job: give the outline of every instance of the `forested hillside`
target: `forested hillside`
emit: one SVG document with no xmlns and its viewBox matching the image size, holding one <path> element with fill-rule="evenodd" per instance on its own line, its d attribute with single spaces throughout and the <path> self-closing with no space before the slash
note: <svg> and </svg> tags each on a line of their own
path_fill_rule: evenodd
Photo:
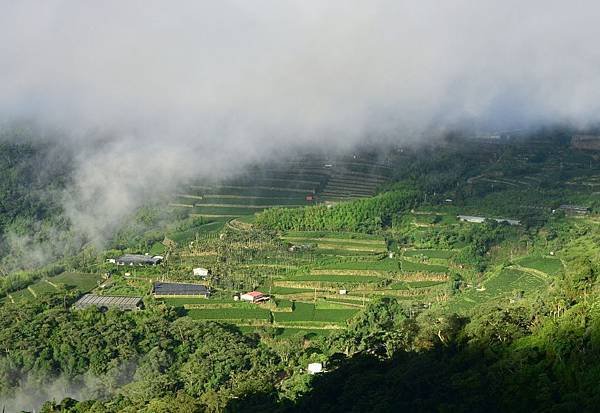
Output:
<svg viewBox="0 0 600 413">
<path fill-rule="evenodd" d="M 326 205 L 293 209 L 289 208 L 271 208 L 258 215 L 256 224 L 261 227 L 278 230 L 317 231 L 375 232 L 391 225 L 392 221 L 415 205 L 421 194 L 417 191 L 406 188 L 398 188 L 367 199 L 333 205 Z"/>
<path fill-rule="evenodd" d="M 285 167 L 244 177 L 248 185 L 210 184 L 180 196 L 186 203 L 150 203 L 135 211 L 102 251 L 88 247 L 41 267 L 3 277 L 0 307 L 0 399 L 8 412 L 19 409 L 49 412 L 154 412 L 321 411 L 325 412 L 402 411 L 512 411 L 545 412 L 595 411 L 600 401 L 596 392 L 600 375 L 600 166 L 596 153 L 573 151 L 560 133 L 546 135 L 540 144 L 537 137 L 500 144 L 452 138 L 438 147 L 411 149 L 389 148 L 383 162 L 375 164 L 369 156 L 339 160 L 336 166 L 311 166 L 293 176 L 284 191 L 264 182 L 285 182 Z M 16 231 L 14 222 L 54 222 L 61 214 L 56 202 L 32 190 L 27 201 L 18 201 L 5 216 L 4 234 Z M 89 292 L 101 297 L 141 297 L 142 308 L 135 311 L 101 308 L 75 309 L 78 298 Z M 154 294 L 153 286 L 164 282 L 207 286 L 210 297 Z M 156 266 L 117 265 L 110 261 L 126 253 L 164 257 Z M 376 195 L 364 196 L 358 184 L 350 189 L 358 196 L 339 197 L 347 186 L 342 176 L 362 177 Z M 22 153 L 23 163 L 7 163 L 7 169 L 26 171 L 36 154 L 31 150 Z M 28 182 L 15 175 L 5 189 L 7 198 Z M 244 292 L 259 292 L 269 298 L 258 303 L 239 300 Z M 313 182 L 322 182 L 306 202 L 305 191 Z M 316 363 L 324 370 L 313 375 L 306 370 Z M 211 270 L 205 275 L 194 274 L 199 269 Z"/>
<path fill-rule="evenodd" d="M 31 138 L 25 137 L 16 134 L 0 145 L 0 225 L 0 298 L 8 292 L 22 288 L 43 274 L 56 272 L 54 268 L 38 268 L 55 261 L 58 258 L 77 251 L 77 247 L 69 231 L 69 224 L 63 214 L 62 205 L 63 190 L 70 181 L 69 154 L 45 143 L 31 143 Z"/>
</svg>

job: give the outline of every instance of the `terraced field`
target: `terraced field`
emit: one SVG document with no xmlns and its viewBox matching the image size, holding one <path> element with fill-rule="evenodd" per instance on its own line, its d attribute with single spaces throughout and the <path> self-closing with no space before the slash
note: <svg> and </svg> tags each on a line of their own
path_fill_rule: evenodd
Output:
<svg viewBox="0 0 600 413">
<path fill-rule="evenodd" d="M 533 294 L 544 287 L 547 282 L 544 278 L 535 275 L 531 273 L 512 268 L 504 268 L 497 273 L 490 276 L 483 284 L 480 288 L 472 288 L 456 297 L 450 303 L 449 307 L 455 311 L 463 311 L 483 302 L 503 297 L 507 301 L 520 292 L 526 294 Z"/>
<path fill-rule="evenodd" d="M 100 274 L 90 274 L 70 272 L 66 272 L 59 275 L 45 279 L 40 280 L 33 284 L 29 287 L 9 294 L 8 299 L 17 302 L 23 300 L 29 300 L 41 297 L 41 296 L 58 291 L 62 287 L 75 288 L 83 292 L 88 292 L 96 287 L 101 279 Z"/>
<path fill-rule="evenodd" d="M 533 269 L 544 273 L 552 276 L 556 275 L 562 271 L 563 267 L 560 259 L 552 257 L 532 256 L 530 257 L 526 257 L 517 261 L 517 265 L 527 268 Z"/>
<path fill-rule="evenodd" d="M 253 214 L 269 207 L 300 207 L 324 201 L 338 201 L 370 196 L 374 195 L 377 188 L 388 180 L 390 168 L 373 158 L 367 158 L 358 160 L 353 158 L 332 160 L 312 156 L 303 158 L 291 159 L 276 164 L 253 168 L 243 176 L 232 178 L 222 182 L 195 182 L 174 195 L 170 205 L 175 208 L 187 209 L 191 215 L 227 219 Z"/>
</svg>

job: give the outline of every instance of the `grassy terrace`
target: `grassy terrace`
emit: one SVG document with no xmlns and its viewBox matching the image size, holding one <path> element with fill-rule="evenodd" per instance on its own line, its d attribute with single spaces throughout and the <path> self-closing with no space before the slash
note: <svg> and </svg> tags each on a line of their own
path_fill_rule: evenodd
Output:
<svg viewBox="0 0 600 413">
<path fill-rule="evenodd" d="M 219 308 L 215 309 L 211 308 L 205 309 L 204 308 L 187 310 L 186 314 L 193 319 L 198 320 L 260 320 L 269 321 L 272 313 L 268 310 L 259 308 Z"/>
<path fill-rule="evenodd" d="M 534 256 L 530 257 L 526 257 L 517 261 L 517 264 L 523 267 L 530 268 L 544 273 L 550 275 L 556 275 L 562 271 L 563 267 L 561 262 L 559 258 L 549 257 Z"/>
<path fill-rule="evenodd" d="M 66 272 L 59 275 L 38 281 L 27 288 L 11 293 L 10 296 L 15 302 L 22 300 L 29 300 L 45 294 L 56 292 L 62 287 L 75 288 L 82 292 L 88 292 L 97 287 L 98 283 L 102 278 L 99 274 L 90 274 L 75 272 Z"/>
<path fill-rule="evenodd" d="M 318 269 L 345 270 L 371 270 L 395 272 L 399 272 L 400 270 L 399 261 L 394 259 L 384 258 L 384 259 L 373 261 L 350 261 L 336 262 L 322 266 Z"/>
<path fill-rule="evenodd" d="M 414 249 L 412 250 L 408 250 L 403 253 L 404 256 L 409 257 L 418 257 L 423 256 L 427 258 L 450 259 L 454 255 L 455 251 L 451 250 L 429 249 Z"/>
<path fill-rule="evenodd" d="M 374 241 L 383 242 L 383 238 L 377 235 L 357 233 L 345 232 L 319 231 L 289 231 L 285 233 L 284 238 L 298 238 L 315 239 L 324 238 L 328 239 L 353 240 Z"/>
<path fill-rule="evenodd" d="M 542 278 L 520 270 L 509 268 L 505 268 L 490 276 L 479 290 L 472 288 L 456 297 L 449 303 L 449 308 L 454 311 L 464 311 L 484 302 L 504 297 L 507 300 L 517 292 L 521 291 L 526 294 L 533 294 L 546 285 L 546 281 Z"/>
<path fill-rule="evenodd" d="M 330 323 L 342 323 L 353 316 L 359 310 L 353 309 L 317 309 L 314 304 L 298 302 L 296 302 L 294 306 L 294 312 L 278 312 L 273 315 L 275 323 L 317 322 Z"/>
<path fill-rule="evenodd" d="M 383 278 L 375 276 L 349 275 L 325 274 L 321 275 L 302 275 L 286 278 L 280 281 L 305 282 L 321 282 L 344 283 L 375 283 L 379 282 L 383 280 Z"/>
</svg>

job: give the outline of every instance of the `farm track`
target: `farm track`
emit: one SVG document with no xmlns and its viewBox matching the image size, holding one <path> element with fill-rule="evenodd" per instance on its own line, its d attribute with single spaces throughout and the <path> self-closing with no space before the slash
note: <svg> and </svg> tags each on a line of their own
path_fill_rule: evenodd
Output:
<svg viewBox="0 0 600 413">
<path fill-rule="evenodd" d="M 550 275 L 540 270 L 535 269 L 527 267 L 524 267 L 517 264 L 514 264 L 506 268 L 508 268 L 513 269 L 524 272 L 529 273 L 529 274 L 542 279 L 545 281 L 549 280 L 551 277 Z"/>
</svg>

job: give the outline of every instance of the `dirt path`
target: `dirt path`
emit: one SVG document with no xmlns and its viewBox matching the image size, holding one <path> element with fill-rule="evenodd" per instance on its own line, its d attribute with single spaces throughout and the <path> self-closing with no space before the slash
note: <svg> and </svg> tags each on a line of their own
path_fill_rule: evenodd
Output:
<svg viewBox="0 0 600 413">
<path fill-rule="evenodd" d="M 46 282 L 50 285 L 57 289 L 59 288 L 58 285 L 48 280 L 43 280 Z"/>
<path fill-rule="evenodd" d="M 536 269 L 525 267 L 519 266 L 521 265 L 514 264 L 509 267 L 529 274 L 545 280 L 547 280 L 551 278 L 548 274 L 542 271 Z"/>
</svg>

